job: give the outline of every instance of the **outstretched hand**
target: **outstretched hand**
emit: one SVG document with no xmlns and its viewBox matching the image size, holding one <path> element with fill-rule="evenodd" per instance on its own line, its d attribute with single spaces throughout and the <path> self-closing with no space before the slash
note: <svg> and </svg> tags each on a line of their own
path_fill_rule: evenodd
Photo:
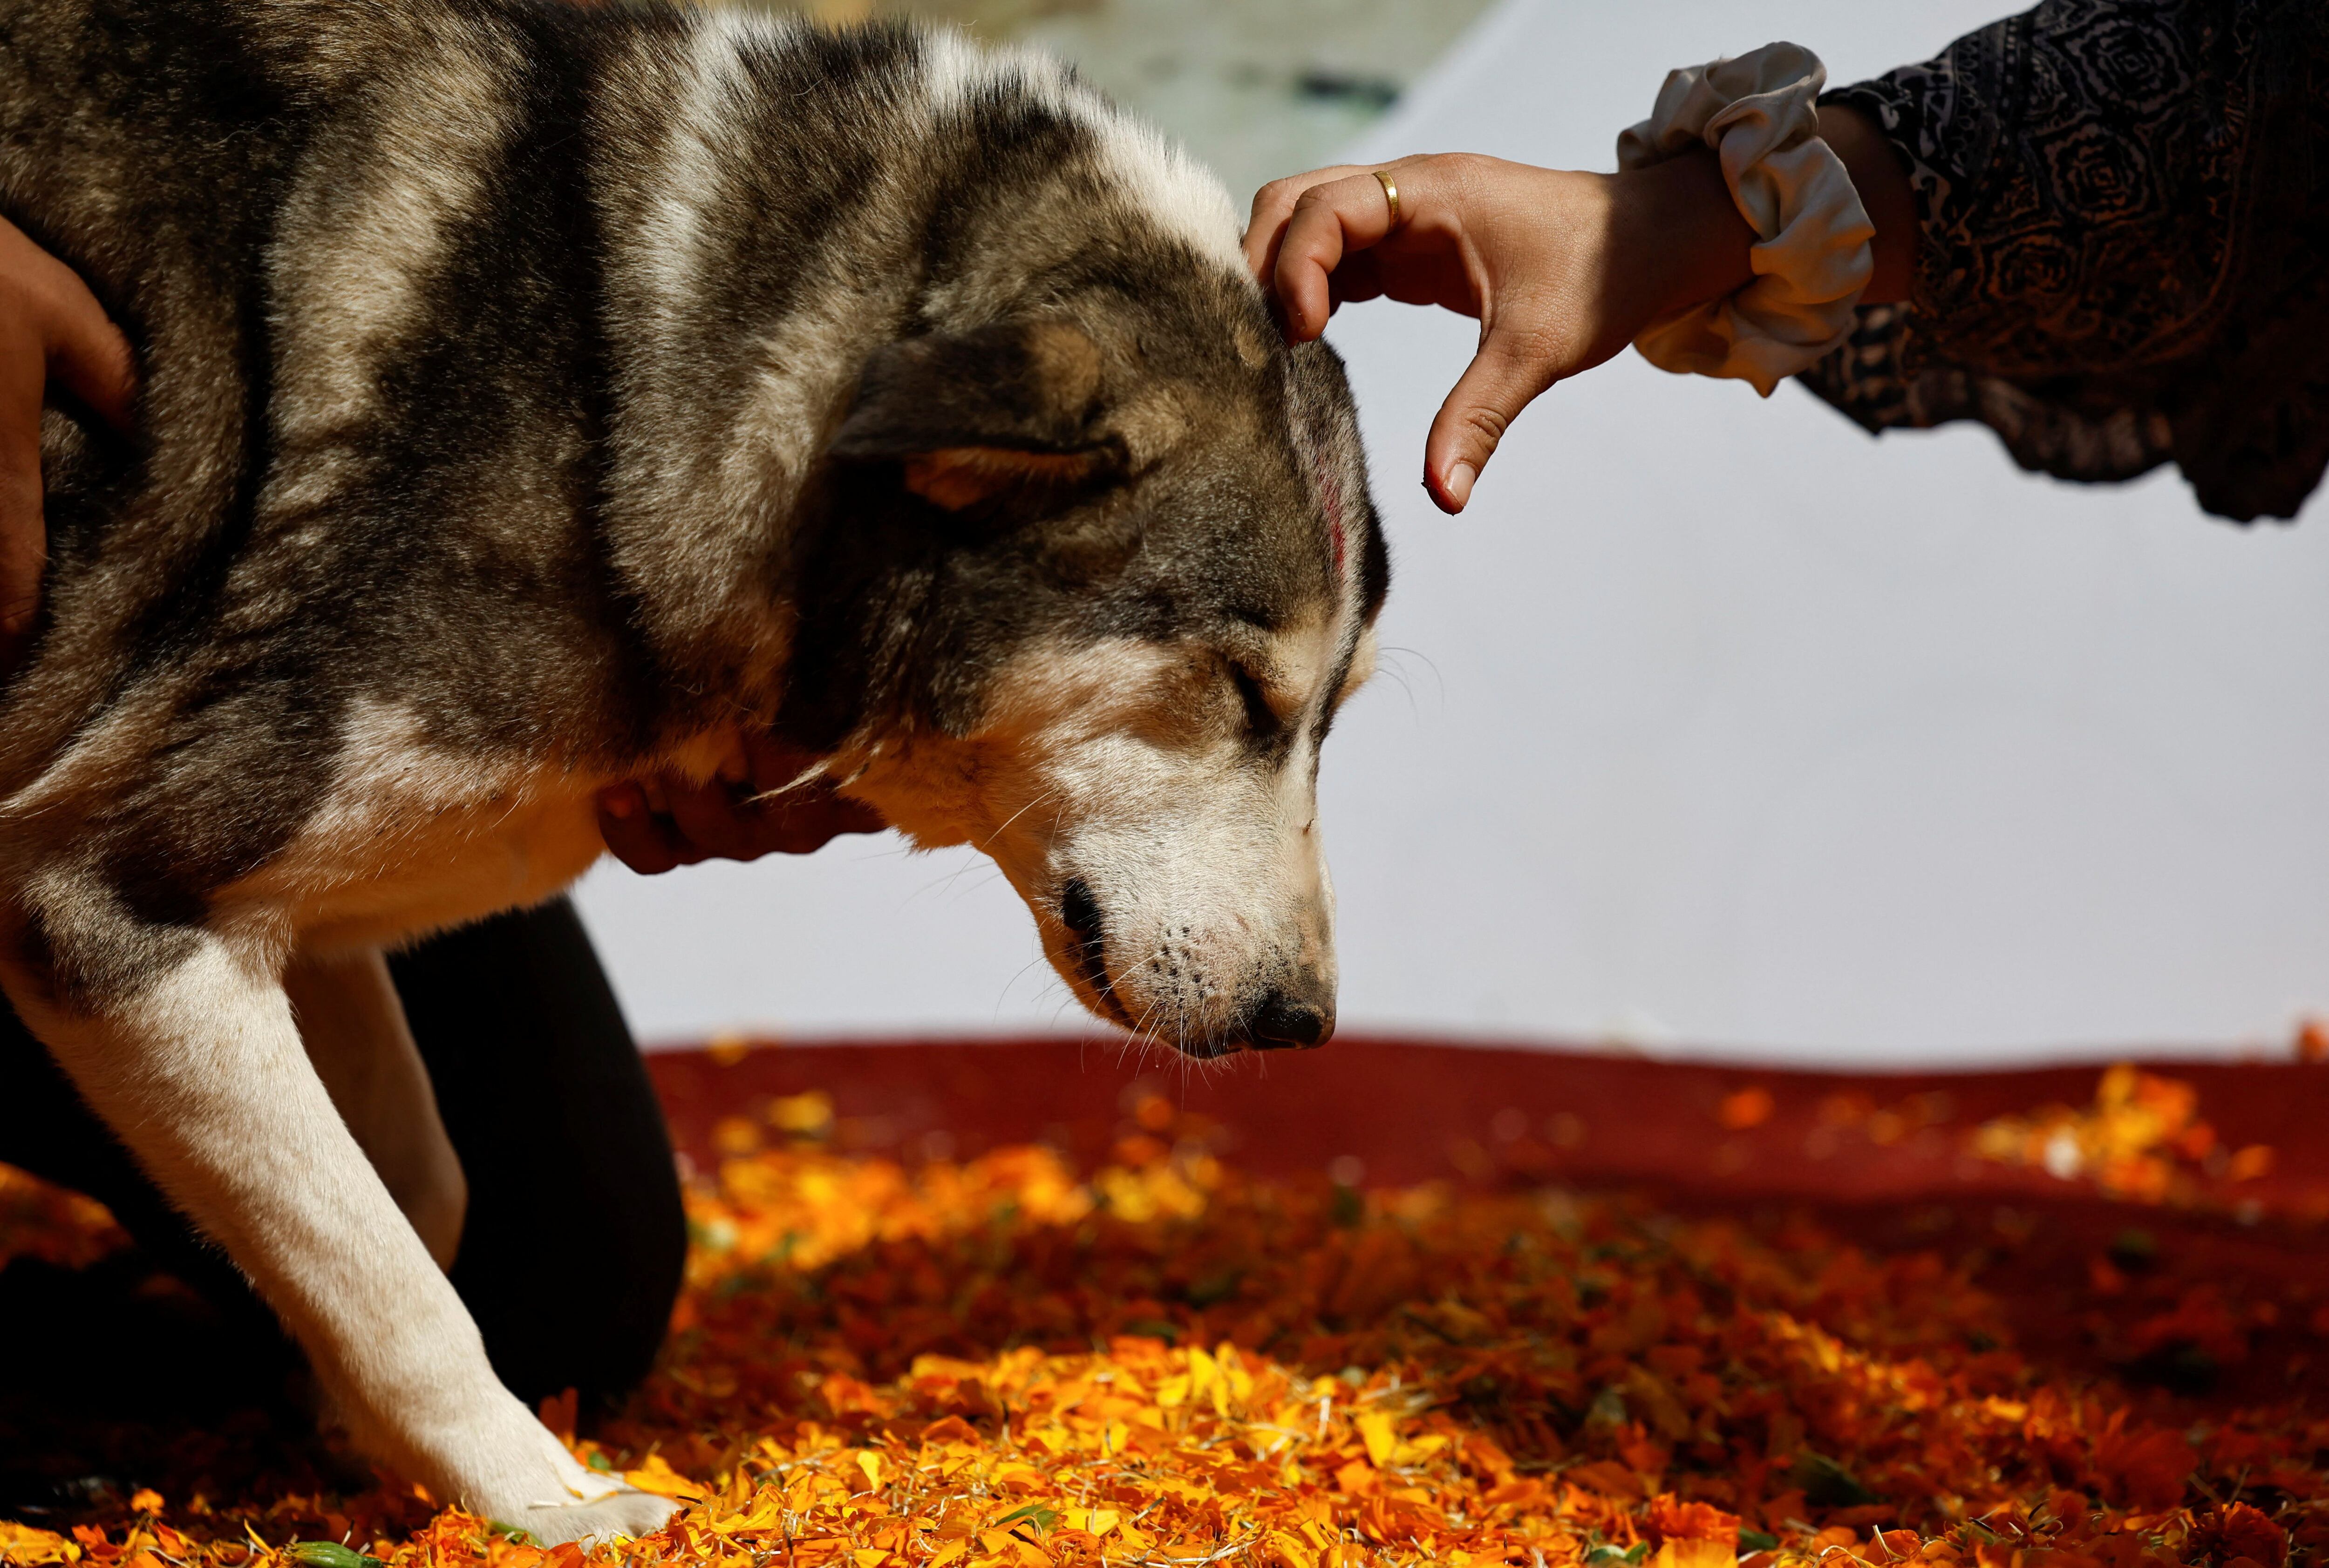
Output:
<svg viewBox="0 0 2329 1568">
<path fill-rule="evenodd" d="M 649 876 L 710 859 L 754 859 L 769 853 L 810 853 L 840 834 L 883 831 L 888 825 L 874 809 L 842 796 L 823 778 L 787 788 L 815 761 L 757 732 L 744 736 L 742 751 L 720 777 L 701 784 L 667 775 L 611 785 L 598 796 L 599 825 L 609 850 L 634 871 Z"/>
<path fill-rule="evenodd" d="M 133 355 L 127 343 L 80 277 L 6 221 L 0 219 L 0 673 L 14 667 L 36 622 L 47 549 L 41 463 L 41 415 L 49 387 L 56 383 L 118 429 L 132 424 L 136 378 Z"/>
<path fill-rule="evenodd" d="M 1410 156 L 1381 166 L 1399 189 L 1400 221 L 1394 228 L 1388 196 L 1369 165 L 1332 167 L 1271 183 L 1257 195 L 1244 244 L 1249 265 L 1278 302 L 1289 342 L 1318 337 L 1337 304 L 1380 297 L 1454 310 L 1481 322 L 1479 350 L 1435 418 L 1426 446 L 1424 484 L 1445 512 L 1462 511 L 1482 470 L 1518 412 L 1556 381 L 1608 361 L 1683 296 L 1712 298 L 1747 281 L 1751 230 L 1735 211 L 1711 157 L 1684 157 L 1636 174 L 1610 175 L 1548 169 L 1462 154 Z"/>
<path fill-rule="evenodd" d="M 1551 385 L 1608 361 L 1662 317 L 1733 293 L 1752 281 L 1755 231 L 1740 211 L 1712 153 L 1698 147 L 1648 167 L 1610 175 L 1547 169 L 1470 154 L 1416 155 L 1381 165 L 1331 167 L 1274 182 L 1257 193 L 1244 242 L 1246 259 L 1266 292 L 1276 298 L 1289 343 L 1317 338 L 1337 304 L 1381 297 L 1447 308 L 1479 320 L 1478 352 L 1436 417 L 1426 445 L 1424 484 L 1443 511 L 1459 512 L 1514 417 Z M 1873 276 L 1860 299 L 1872 305 L 1909 296 L 1920 234 L 1906 171 L 1886 137 L 1859 111 L 1836 104 L 1819 110 L 1820 135 L 1843 161 L 1875 227 Z M 1399 191 L 1398 223 L 1375 168 L 1387 173 Z"/>
</svg>

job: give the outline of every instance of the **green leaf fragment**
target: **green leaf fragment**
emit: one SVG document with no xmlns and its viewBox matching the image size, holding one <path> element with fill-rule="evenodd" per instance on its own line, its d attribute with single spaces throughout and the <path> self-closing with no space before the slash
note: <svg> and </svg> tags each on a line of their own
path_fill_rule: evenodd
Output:
<svg viewBox="0 0 2329 1568">
<path fill-rule="evenodd" d="M 1622 1424 L 1628 1420 L 1628 1411 L 1621 1390 L 1614 1385 L 1604 1387 L 1598 1392 L 1587 1411 L 1586 1419 L 1589 1423 L 1611 1426 Z"/>
<path fill-rule="evenodd" d="M 1192 1283 L 1185 1291 L 1186 1300 L 1200 1309 L 1212 1306 L 1236 1294 L 1242 1282 L 1243 1274 L 1241 1271 L 1230 1270 Z"/>
<path fill-rule="evenodd" d="M 1061 1516 L 1058 1512 L 1039 1503 L 1027 1505 L 1004 1516 L 996 1522 L 996 1528 L 1007 1527 L 1016 1522 L 1032 1522 L 1040 1531 L 1048 1533 L 1055 1526 Z"/>
<path fill-rule="evenodd" d="M 1839 1461 L 1810 1450 L 1804 1450 L 1800 1455 L 1793 1474 L 1794 1482 L 1804 1490 L 1807 1501 L 1815 1507 L 1860 1507 L 1883 1500 L 1859 1482 Z"/>
<path fill-rule="evenodd" d="M 325 1541 L 294 1542 L 285 1548 L 285 1556 L 306 1568 L 384 1568 L 382 1560 L 338 1543 Z"/>
</svg>

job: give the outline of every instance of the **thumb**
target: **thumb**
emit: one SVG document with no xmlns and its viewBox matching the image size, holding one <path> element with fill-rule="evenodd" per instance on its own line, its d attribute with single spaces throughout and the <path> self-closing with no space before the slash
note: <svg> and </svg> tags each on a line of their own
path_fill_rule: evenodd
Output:
<svg viewBox="0 0 2329 1568">
<path fill-rule="evenodd" d="M 1460 512 L 1467 503 L 1477 477 L 1517 415 L 1555 380 L 1553 360 L 1530 335 L 1500 324 L 1489 330 L 1475 357 L 1437 415 L 1427 441 L 1424 481 L 1436 504 L 1447 513 Z"/>
</svg>

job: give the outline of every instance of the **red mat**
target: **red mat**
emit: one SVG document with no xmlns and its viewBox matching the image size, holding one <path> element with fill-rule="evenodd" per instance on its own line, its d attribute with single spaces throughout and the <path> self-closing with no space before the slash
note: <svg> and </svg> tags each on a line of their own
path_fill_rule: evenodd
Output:
<svg viewBox="0 0 2329 1568">
<path fill-rule="evenodd" d="M 1803 1215 L 1880 1251 L 1927 1250 L 2005 1300 L 2023 1348 L 2068 1370 L 2113 1370 L 2154 1383 L 2167 1404 L 2252 1403 L 2301 1393 L 2329 1404 L 2329 1066 L 2293 1064 L 2146 1064 L 2196 1088 L 2202 1112 L 2226 1147 L 2269 1146 L 2272 1169 L 2256 1179 L 2200 1181 L 2196 1203 L 2173 1207 L 2111 1201 L 2088 1183 L 1978 1158 L 1968 1148 L 1972 1130 L 1991 1118 L 2093 1099 L 2099 1068 L 1869 1076 L 1659 1063 L 1628 1056 L 1345 1038 L 1318 1052 L 1241 1058 L 1204 1069 L 1111 1040 L 768 1044 L 755 1048 L 659 1053 L 649 1060 L 683 1157 L 700 1165 L 766 1132 L 773 1103 L 816 1091 L 831 1098 L 836 1146 L 903 1160 L 967 1158 L 1004 1143 L 1046 1141 L 1087 1167 L 1144 1130 L 1143 1102 L 1160 1099 L 1227 1159 L 1254 1173 L 1392 1186 L 1435 1179 L 1637 1189 L 1672 1207 L 1774 1228 Z M 1739 1122 L 1742 1090 L 1769 1096 L 1751 1126 Z"/>
</svg>

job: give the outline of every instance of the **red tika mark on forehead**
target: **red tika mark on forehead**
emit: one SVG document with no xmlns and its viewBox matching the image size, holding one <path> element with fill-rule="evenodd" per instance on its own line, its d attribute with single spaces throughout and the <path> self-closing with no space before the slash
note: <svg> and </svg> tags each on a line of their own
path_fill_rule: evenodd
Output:
<svg viewBox="0 0 2329 1568">
<path fill-rule="evenodd" d="M 1339 481 L 1321 457 L 1316 463 L 1322 502 L 1328 524 L 1333 550 L 1334 569 L 1338 586 L 1345 575 L 1345 535 Z"/>
</svg>

